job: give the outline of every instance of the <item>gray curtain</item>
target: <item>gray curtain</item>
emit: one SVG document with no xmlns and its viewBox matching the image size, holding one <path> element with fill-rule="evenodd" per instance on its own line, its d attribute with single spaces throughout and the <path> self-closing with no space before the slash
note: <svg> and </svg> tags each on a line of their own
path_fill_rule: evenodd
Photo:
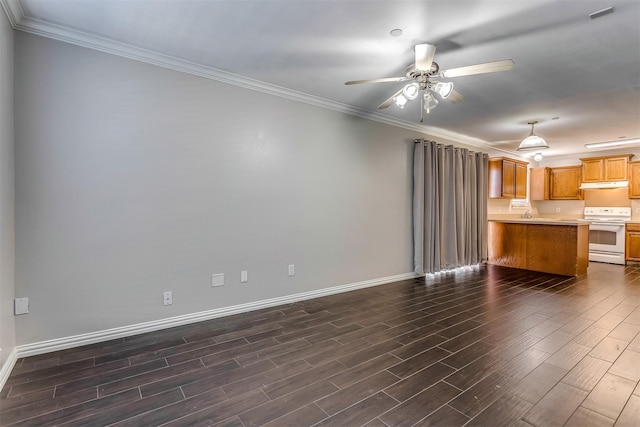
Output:
<svg viewBox="0 0 640 427">
<path fill-rule="evenodd" d="M 433 141 L 418 140 L 415 144 L 414 161 L 414 262 L 415 272 L 419 274 L 432 273 L 447 269 L 476 264 L 487 261 L 487 201 L 488 157 L 486 153 L 474 152 L 467 149 L 439 144 Z"/>
</svg>

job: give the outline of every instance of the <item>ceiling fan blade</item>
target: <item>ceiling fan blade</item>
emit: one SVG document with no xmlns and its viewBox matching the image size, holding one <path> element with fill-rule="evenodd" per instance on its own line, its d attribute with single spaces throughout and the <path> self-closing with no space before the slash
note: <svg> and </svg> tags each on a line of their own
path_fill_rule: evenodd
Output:
<svg viewBox="0 0 640 427">
<path fill-rule="evenodd" d="M 394 101 L 393 97 L 394 98 L 402 93 L 402 89 L 400 89 L 376 108 L 381 109 L 383 109 L 389 107 Z"/>
<path fill-rule="evenodd" d="M 462 102 L 464 98 L 464 96 L 457 91 L 455 90 L 453 90 L 449 96 L 445 99 L 449 102 L 454 103 Z"/>
<path fill-rule="evenodd" d="M 420 71 L 430 71 L 436 49 L 436 45 L 424 44 L 419 44 L 414 47 L 415 55 L 415 68 Z"/>
<path fill-rule="evenodd" d="M 370 79 L 351 81 L 345 82 L 345 85 L 352 85 L 359 84 L 372 83 L 395 82 L 410 80 L 410 78 L 405 76 L 403 77 L 392 77 L 388 78 Z"/>
<path fill-rule="evenodd" d="M 511 70 L 514 63 L 510 58 L 503 60 L 467 66 L 445 70 L 440 73 L 441 77 L 448 78 L 464 76 L 494 72 Z"/>
</svg>

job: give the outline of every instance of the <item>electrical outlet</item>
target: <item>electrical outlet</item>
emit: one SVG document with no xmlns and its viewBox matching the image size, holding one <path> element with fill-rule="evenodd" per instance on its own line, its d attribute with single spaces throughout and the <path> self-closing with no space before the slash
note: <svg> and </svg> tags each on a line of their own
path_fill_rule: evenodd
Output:
<svg viewBox="0 0 640 427">
<path fill-rule="evenodd" d="M 29 299 L 27 298 L 16 298 L 14 301 L 14 314 L 17 315 L 25 314 L 29 313 Z"/>
<path fill-rule="evenodd" d="M 163 295 L 163 306 L 172 305 L 172 291 L 165 291 Z"/>
<path fill-rule="evenodd" d="M 294 276 L 295 274 L 295 266 L 294 264 L 290 264 L 289 266 L 288 264 L 288 276 Z"/>
<path fill-rule="evenodd" d="M 241 271 L 241 283 L 246 283 L 248 280 L 248 272 L 246 271 Z"/>
<path fill-rule="evenodd" d="M 636 214 L 640 214 L 640 208 L 636 208 L 635 211 Z"/>
<path fill-rule="evenodd" d="M 561 208 L 560 207 L 556 207 L 555 210 L 556 213 L 560 213 L 561 212 Z"/>
<path fill-rule="evenodd" d="M 222 273 L 218 273 L 220 274 L 212 274 L 212 287 L 217 287 L 224 286 L 224 274 Z"/>
</svg>

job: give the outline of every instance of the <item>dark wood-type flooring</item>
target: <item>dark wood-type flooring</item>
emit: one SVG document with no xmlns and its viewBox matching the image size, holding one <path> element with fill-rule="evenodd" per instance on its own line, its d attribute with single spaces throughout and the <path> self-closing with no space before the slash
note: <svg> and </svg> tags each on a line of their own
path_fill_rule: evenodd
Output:
<svg viewBox="0 0 640 427">
<path fill-rule="evenodd" d="M 404 281 L 127 338 L 20 359 L 0 395 L 0 425 L 41 426 L 141 426 L 160 425 L 183 426 L 457 426 L 638 426 L 640 422 L 640 269 L 591 262 L 587 276 L 569 278 L 490 266 L 428 278 Z"/>
</svg>

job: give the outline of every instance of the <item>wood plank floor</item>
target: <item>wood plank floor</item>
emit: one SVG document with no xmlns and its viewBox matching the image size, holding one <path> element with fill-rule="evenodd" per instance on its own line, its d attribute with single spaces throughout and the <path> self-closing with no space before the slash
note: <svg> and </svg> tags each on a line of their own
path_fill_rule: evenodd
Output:
<svg viewBox="0 0 640 427">
<path fill-rule="evenodd" d="M 423 279 L 409 280 L 293 304 L 19 360 L 0 395 L 0 424 L 4 426 L 100 426 L 104 425 L 133 426 L 163 425 L 180 426 L 463 426 L 638 426 L 640 421 L 640 269 L 591 262 L 587 276 L 569 278 L 490 266 Z"/>
</svg>

